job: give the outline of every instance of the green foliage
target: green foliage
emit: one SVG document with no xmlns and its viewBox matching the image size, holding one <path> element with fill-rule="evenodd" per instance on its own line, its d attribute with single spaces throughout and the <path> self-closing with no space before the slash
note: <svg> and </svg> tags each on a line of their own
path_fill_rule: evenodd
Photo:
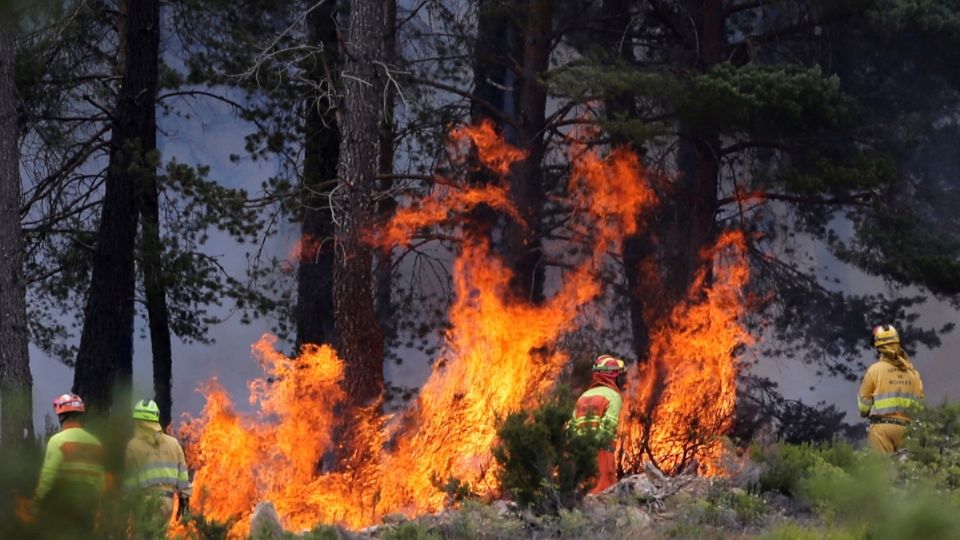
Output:
<svg viewBox="0 0 960 540">
<path fill-rule="evenodd" d="M 193 532 L 191 540 L 226 540 L 230 529 L 236 521 L 236 519 L 229 519 L 223 522 L 210 519 L 199 513 L 195 514 L 191 513 L 187 518 L 187 524 L 189 528 Z"/>
<path fill-rule="evenodd" d="M 944 490 L 960 490 L 960 404 L 944 403 L 936 407 L 929 407 L 918 413 L 908 429 L 906 443 L 908 459 L 902 466 L 905 474 L 911 481 L 927 481 Z"/>
<path fill-rule="evenodd" d="M 290 538 L 299 538 L 305 540 L 340 540 L 343 536 L 337 527 L 329 525 L 319 525 L 310 531 L 298 536 L 289 535 Z"/>
<path fill-rule="evenodd" d="M 856 464 L 855 452 L 849 444 L 842 442 L 833 442 L 819 445 L 808 443 L 798 445 L 788 444 L 775 446 L 768 449 L 753 448 L 753 459 L 764 466 L 760 479 L 760 487 L 762 491 L 775 491 L 792 497 L 800 494 L 802 481 L 816 468 L 827 465 L 842 470 L 850 468 Z"/>
<path fill-rule="evenodd" d="M 533 411 L 519 411 L 508 416 L 501 424 L 498 431 L 499 440 L 493 451 L 493 455 L 501 466 L 500 477 L 501 486 L 511 494 L 520 505 L 532 507 L 535 511 L 555 513 L 562 508 L 570 508 L 585 494 L 584 481 L 596 473 L 596 453 L 600 446 L 594 437 L 577 435 L 568 431 L 566 425 L 572 415 L 572 401 L 568 394 Z"/>
<path fill-rule="evenodd" d="M 395 528 L 387 529 L 382 536 L 382 540 L 440 540 L 441 536 L 437 533 L 414 521 L 408 521 Z"/>
<path fill-rule="evenodd" d="M 524 536 L 524 527 L 523 523 L 509 515 L 501 516 L 491 507 L 474 500 L 468 500 L 459 509 L 452 520 L 448 522 L 441 522 L 437 528 L 443 538 L 452 539 L 505 539 L 516 538 Z"/>
<path fill-rule="evenodd" d="M 448 478 L 446 482 L 442 481 L 439 476 L 435 475 L 431 478 L 432 484 L 439 490 L 446 494 L 446 506 L 461 503 L 466 500 L 473 499 L 477 497 L 476 493 L 468 482 L 464 482 L 457 478 L 453 477 Z"/>
<path fill-rule="evenodd" d="M 689 126 L 703 130 L 748 130 L 759 135 L 769 134 L 782 136 L 794 132 L 802 133 L 826 129 L 836 126 L 853 113 L 853 101 L 841 92 L 839 78 L 825 77 L 818 67 L 806 68 L 788 65 L 774 66 L 751 66 L 737 68 L 730 64 L 720 64 L 708 73 L 694 77 L 689 91 L 681 97 L 678 106 L 681 116 Z"/>
<path fill-rule="evenodd" d="M 885 456 L 868 453 L 860 456 L 855 466 L 846 471 L 824 462 L 815 467 L 803 484 L 804 495 L 830 523 L 861 534 L 865 537 L 881 539 L 912 538 L 920 539 L 953 538 L 960 536 L 960 503 L 955 496 L 947 497 L 920 484 L 897 486 L 894 482 L 894 464 Z"/>
</svg>

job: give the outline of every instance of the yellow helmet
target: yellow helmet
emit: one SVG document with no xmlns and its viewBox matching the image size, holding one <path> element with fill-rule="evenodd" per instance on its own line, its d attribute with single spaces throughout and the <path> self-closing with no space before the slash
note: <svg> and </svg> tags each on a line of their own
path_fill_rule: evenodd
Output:
<svg viewBox="0 0 960 540">
<path fill-rule="evenodd" d="M 888 344 L 900 343 L 899 335 L 895 327 L 886 324 L 884 325 L 880 325 L 875 327 L 872 332 L 874 347 L 877 347 Z"/>
</svg>

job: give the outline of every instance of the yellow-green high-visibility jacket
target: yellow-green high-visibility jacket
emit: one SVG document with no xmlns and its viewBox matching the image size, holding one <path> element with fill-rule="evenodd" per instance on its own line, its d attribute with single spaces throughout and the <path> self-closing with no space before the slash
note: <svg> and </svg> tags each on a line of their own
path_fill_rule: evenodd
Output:
<svg viewBox="0 0 960 540">
<path fill-rule="evenodd" d="M 863 377 L 858 396 L 858 408 L 862 417 L 893 418 L 904 420 L 910 420 L 914 412 L 923 405 L 924 393 L 921 379 L 918 372 L 914 369 L 902 370 L 887 361 L 877 361 L 869 367 Z"/>
<path fill-rule="evenodd" d="M 592 431 L 596 433 L 599 439 L 605 443 L 612 442 L 616 436 L 622 404 L 622 398 L 619 392 L 607 386 L 597 385 L 586 390 L 578 399 L 575 406 L 570 426 L 575 432 L 583 434 Z"/>
<path fill-rule="evenodd" d="M 36 499 L 40 501 L 46 498 L 54 490 L 82 487 L 91 488 L 98 494 L 103 489 L 105 478 L 103 446 L 96 437 L 84 429 L 77 423 L 67 421 L 60 432 L 50 437 L 47 446 L 44 460 L 36 492 Z"/>
<path fill-rule="evenodd" d="M 177 492 L 189 497 L 191 489 L 184 453 L 178 441 L 173 437 L 165 434 L 157 422 L 137 420 L 135 435 L 127 444 L 125 455 L 125 486 L 129 488 L 140 488 L 170 494 Z"/>
</svg>

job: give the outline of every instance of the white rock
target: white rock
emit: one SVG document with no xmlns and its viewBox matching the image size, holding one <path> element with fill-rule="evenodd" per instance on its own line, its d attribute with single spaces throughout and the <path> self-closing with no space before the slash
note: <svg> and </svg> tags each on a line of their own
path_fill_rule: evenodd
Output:
<svg viewBox="0 0 960 540">
<path fill-rule="evenodd" d="M 255 507 L 251 521 L 250 531 L 252 537 L 265 540 L 281 540 L 283 537 L 283 530 L 279 516 L 272 502 L 268 501 L 261 501 Z"/>
</svg>

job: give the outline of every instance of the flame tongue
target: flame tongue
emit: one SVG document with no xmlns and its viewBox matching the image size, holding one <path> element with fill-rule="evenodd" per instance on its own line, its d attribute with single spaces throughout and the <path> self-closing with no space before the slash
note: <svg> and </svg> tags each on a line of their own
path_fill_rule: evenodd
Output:
<svg viewBox="0 0 960 540">
<path fill-rule="evenodd" d="M 635 470 L 643 459 L 651 459 L 666 472 L 675 471 L 697 459 L 706 473 L 719 472 L 716 462 L 723 448 L 718 436 L 728 431 L 732 423 L 736 388 L 735 350 L 753 339 L 739 321 L 746 310 L 740 291 L 750 276 L 744 259 L 746 240 L 741 232 L 723 234 L 713 248 L 703 252 L 708 265 L 700 270 L 690 288 L 689 300 L 675 308 L 666 322 L 651 334 L 650 362 L 641 368 L 634 378 L 635 394 L 628 398 L 627 422 L 621 438 L 622 466 Z M 712 268 L 712 284 L 706 284 L 707 270 Z"/>
</svg>

